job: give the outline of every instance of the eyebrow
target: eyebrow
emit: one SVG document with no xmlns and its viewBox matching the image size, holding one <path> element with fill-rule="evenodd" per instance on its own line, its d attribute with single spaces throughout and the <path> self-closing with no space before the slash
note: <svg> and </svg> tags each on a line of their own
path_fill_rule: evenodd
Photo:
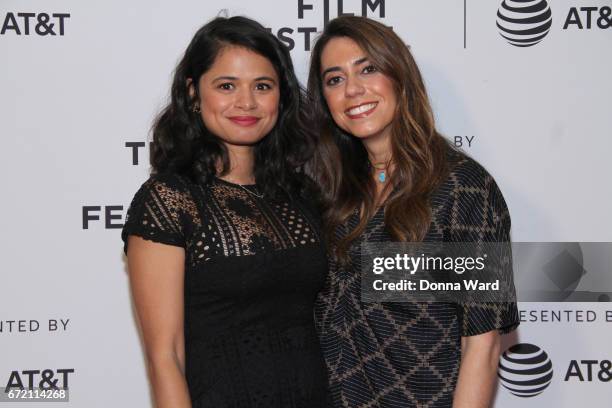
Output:
<svg viewBox="0 0 612 408">
<path fill-rule="evenodd" d="M 322 72 L 321 76 L 323 77 L 328 73 L 330 72 L 341 71 L 341 69 L 339 66 L 335 66 L 326 69 Z M 353 62 L 352 65 L 356 66 L 368 61 L 368 57 L 361 57 Z"/>
<path fill-rule="evenodd" d="M 238 77 L 230 76 L 221 76 L 214 79 L 213 82 L 224 80 L 235 81 L 240 79 Z M 266 76 L 262 76 L 254 79 L 254 81 L 269 81 L 275 83 L 277 82 L 274 78 Z"/>
</svg>

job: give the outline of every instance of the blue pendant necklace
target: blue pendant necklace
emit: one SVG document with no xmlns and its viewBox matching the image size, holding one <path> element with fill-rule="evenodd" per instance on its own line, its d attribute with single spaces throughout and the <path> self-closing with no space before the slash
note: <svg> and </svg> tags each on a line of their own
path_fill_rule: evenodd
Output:
<svg viewBox="0 0 612 408">
<path fill-rule="evenodd" d="M 385 183 L 386 182 L 388 178 L 387 176 L 387 172 L 390 161 L 382 163 L 376 163 L 372 164 L 377 174 L 376 177 L 377 181 L 381 183 Z"/>
</svg>

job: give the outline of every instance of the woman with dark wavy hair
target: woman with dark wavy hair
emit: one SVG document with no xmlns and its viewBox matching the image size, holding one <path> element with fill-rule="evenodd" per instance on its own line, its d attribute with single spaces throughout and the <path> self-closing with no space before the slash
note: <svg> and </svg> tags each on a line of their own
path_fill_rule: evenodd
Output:
<svg viewBox="0 0 612 408">
<path fill-rule="evenodd" d="M 153 125 L 152 175 L 135 194 L 122 235 L 127 255 L 132 293 L 142 332 L 150 380 L 156 404 L 160 407 L 323 407 L 327 388 L 326 372 L 314 324 L 313 305 L 328 268 L 325 251 L 321 243 L 317 218 L 307 199 L 307 184 L 299 171 L 309 151 L 302 121 L 302 96 L 288 50 L 259 23 L 243 17 L 216 18 L 197 31 L 175 71 L 170 102 Z"/>
<path fill-rule="evenodd" d="M 423 302 L 409 299 L 401 303 L 382 302 L 366 303 L 361 300 L 361 247 L 367 242 L 508 242 L 510 229 L 510 217 L 502 195 L 492 177 L 476 162 L 452 148 L 437 131 L 421 74 L 408 48 L 390 28 L 367 18 L 342 16 L 328 24 L 313 48 L 308 84 L 314 123 L 318 124 L 319 142 L 309 169 L 323 190 L 324 217 L 332 260 L 330 274 L 315 309 L 335 407 L 486 407 L 490 403 L 495 383 L 499 349 L 499 335 L 512 330 L 519 324 L 515 303 L 461 303 Z"/>
</svg>

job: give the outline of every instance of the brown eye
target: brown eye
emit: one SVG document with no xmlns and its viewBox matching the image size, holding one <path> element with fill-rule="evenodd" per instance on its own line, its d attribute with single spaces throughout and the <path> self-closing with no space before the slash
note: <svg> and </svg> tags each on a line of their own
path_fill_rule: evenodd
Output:
<svg viewBox="0 0 612 408">
<path fill-rule="evenodd" d="M 273 86 L 268 83 L 257 83 L 255 87 L 256 90 L 261 91 L 271 90 Z"/>
<path fill-rule="evenodd" d="M 376 72 L 379 70 L 373 65 L 367 65 L 361 72 L 367 74 Z"/>
<path fill-rule="evenodd" d="M 342 78 L 338 76 L 333 76 L 335 77 L 328 78 L 325 83 L 326 83 L 327 86 L 334 86 L 341 82 L 342 80 Z"/>
<path fill-rule="evenodd" d="M 218 86 L 219 89 L 228 91 L 233 89 L 234 87 L 234 85 L 233 84 L 228 82 L 229 83 L 223 83 Z"/>
</svg>

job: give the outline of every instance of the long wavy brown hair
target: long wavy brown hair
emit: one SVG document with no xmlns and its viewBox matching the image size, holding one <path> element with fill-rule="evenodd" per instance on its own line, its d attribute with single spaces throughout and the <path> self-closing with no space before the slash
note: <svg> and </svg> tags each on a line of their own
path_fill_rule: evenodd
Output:
<svg viewBox="0 0 612 408">
<path fill-rule="evenodd" d="M 395 166 L 390 178 L 391 190 L 385 202 L 384 218 L 386 227 L 395 241 L 421 241 L 429 229 L 431 218 L 430 195 L 448 173 L 447 154 L 450 146 L 436 130 L 432 111 L 422 77 L 415 61 L 408 48 L 392 29 L 376 21 L 356 16 L 342 16 L 329 22 L 313 48 L 307 88 L 309 92 L 311 123 L 316 124 L 314 131 L 318 140 L 315 154 L 309 165 L 309 172 L 321 188 L 325 228 L 330 247 L 341 261 L 346 261 L 348 247 L 364 230 L 368 222 L 377 212 L 376 187 L 368 154 L 362 142 L 338 127 L 333 120 L 324 98 L 321 65 L 322 52 L 331 39 L 339 37 L 351 38 L 362 49 L 372 64 L 392 81 L 397 98 L 397 109 L 391 129 L 391 159 Z M 358 208 L 360 213 L 358 226 L 339 239 L 335 232 L 337 227 L 344 224 Z"/>
</svg>

